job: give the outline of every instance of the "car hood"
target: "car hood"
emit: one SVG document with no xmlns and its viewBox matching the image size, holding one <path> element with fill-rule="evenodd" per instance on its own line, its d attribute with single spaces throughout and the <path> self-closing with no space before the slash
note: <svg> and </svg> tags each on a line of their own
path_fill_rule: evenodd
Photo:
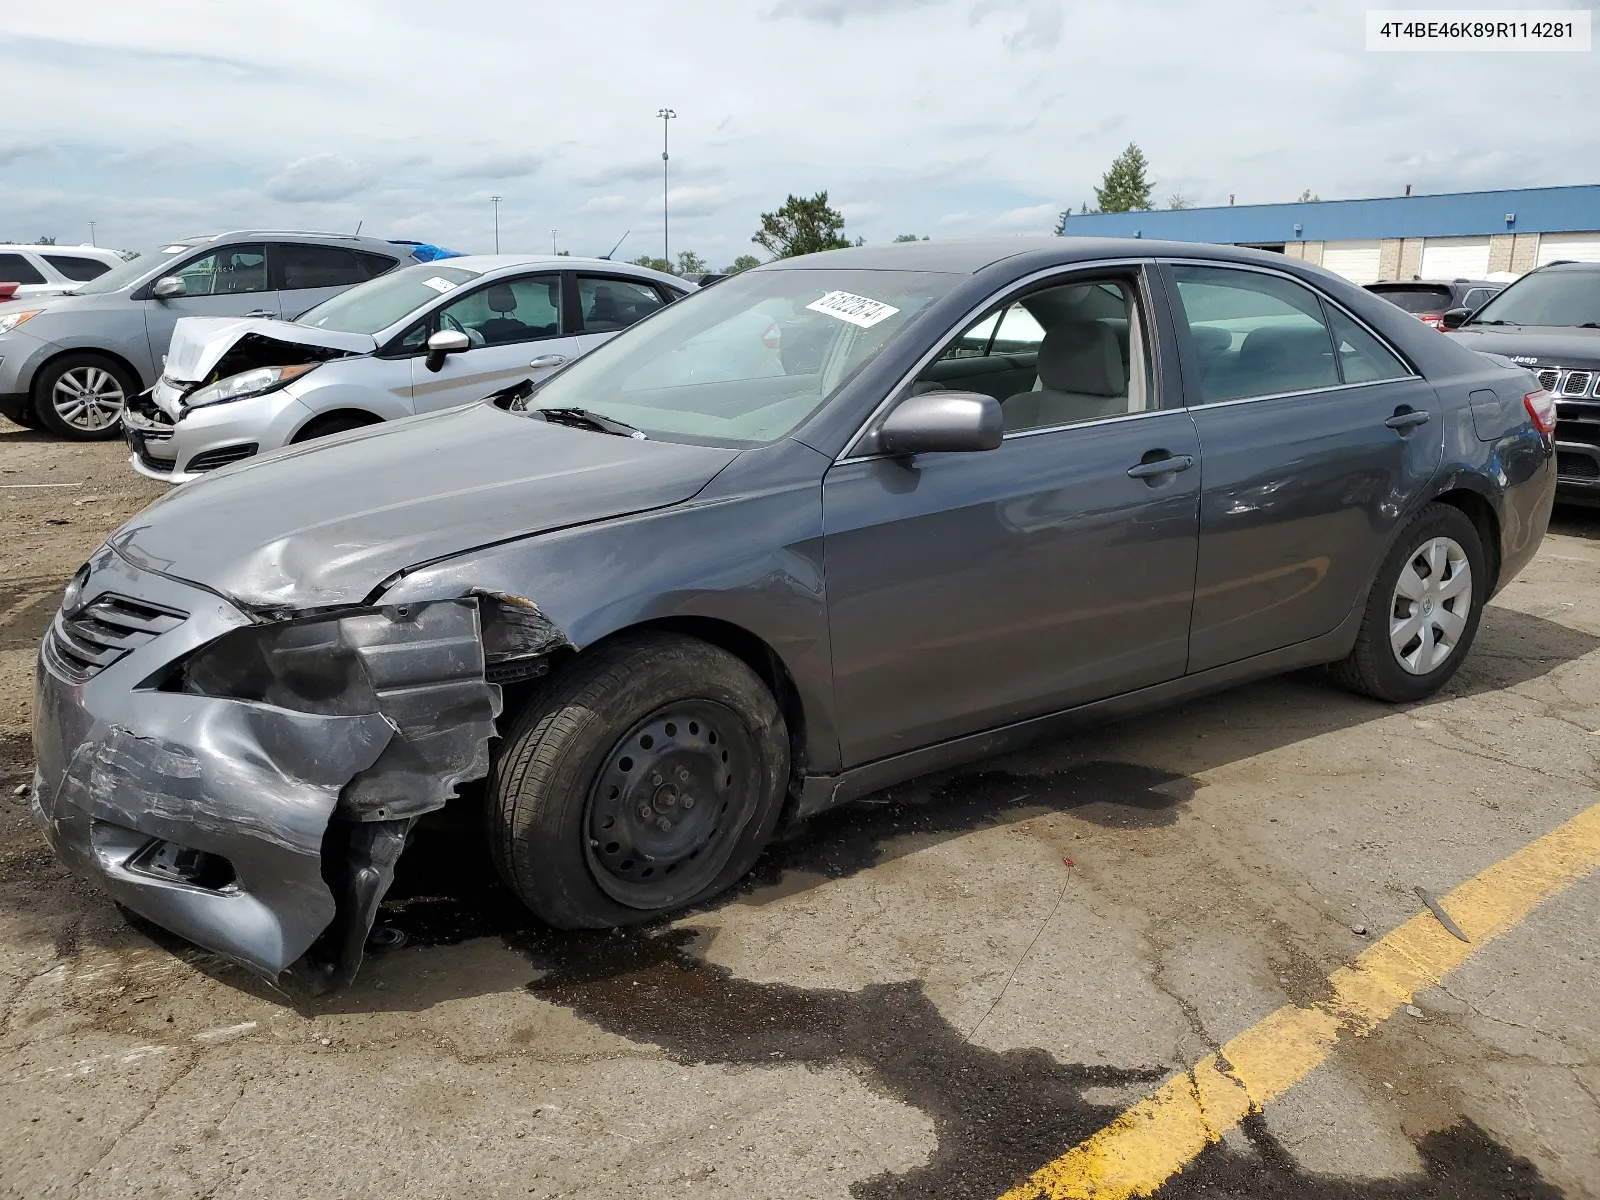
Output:
<svg viewBox="0 0 1600 1200">
<path fill-rule="evenodd" d="M 1579 329 L 1567 327 L 1506 326 L 1484 327 L 1471 325 L 1448 334 L 1470 349 L 1507 356 L 1524 366 L 1556 365 L 1565 366 L 1590 366 L 1600 361 L 1600 329 Z"/>
<path fill-rule="evenodd" d="M 231 357 L 246 364 L 238 369 L 248 369 L 264 356 L 276 367 L 328 357 L 328 350 L 344 354 L 371 354 L 377 347 L 376 339 L 370 335 L 331 331 L 275 319 L 258 318 L 184 317 L 176 323 L 167 353 L 164 374 L 173 381 L 195 383 L 207 379 L 236 346 L 242 353 Z M 225 368 L 224 374 L 236 373 Z"/>
<path fill-rule="evenodd" d="M 298 610 L 363 602 L 384 581 L 402 570 L 490 544 L 677 503 L 691 498 L 740 453 L 736 450 L 630 438 L 559 426 L 482 403 L 336 435 L 247 461 L 173 490 L 112 535 L 111 545 L 138 566 L 197 584 L 253 609 Z"/>
</svg>

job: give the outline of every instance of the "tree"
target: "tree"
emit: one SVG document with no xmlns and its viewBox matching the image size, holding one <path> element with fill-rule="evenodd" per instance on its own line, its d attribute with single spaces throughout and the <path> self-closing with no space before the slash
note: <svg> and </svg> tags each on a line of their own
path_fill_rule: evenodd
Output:
<svg viewBox="0 0 1600 1200">
<path fill-rule="evenodd" d="M 630 261 L 634 264 L 666 273 L 674 273 L 671 263 L 664 258 L 645 255 Z"/>
<path fill-rule="evenodd" d="M 1306 188 L 1299 198 L 1299 202 L 1303 203 L 1312 202 L 1320 202 L 1320 196 L 1313 194 L 1309 188 Z"/>
<path fill-rule="evenodd" d="M 53 246 L 57 244 L 57 238 L 49 236 L 41 236 L 35 244 L 42 246 Z"/>
<path fill-rule="evenodd" d="M 1104 212 L 1148 211 L 1152 209 L 1151 200 L 1152 183 L 1146 177 L 1148 162 L 1136 143 L 1130 143 L 1126 149 L 1116 157 L 1095 191 L 1098 210 Z"/>
<path fill-rule="evenodd" d="M 1167 206 L 1170 210 L 1181 210 L 1193 207 L 1192 202 L 1186 198 L 1180 193 L 1175 193 L 1168 197 Z"/>
<path fill-rule="evenodd" d="M 709 267 L 705 260 L 694 251 L 681 251 L 679 255 L 676 273 L 684 276 L 704 274 L 709 272 Z"/>
<path fill-rule="evenodd" d="M 851 243 L 841 235 L 845 220 L 842 214 L 828 206 L 828 192 L 822 191 L 809 199 L 790 195 L 776 212 L 761 214 L 761 229 L 750 239 L 778 259 L 833 249 L 850 247 Z"/>
<path fill-rule="evenodd" d="M 745 254 L 736 257 L 732 264 L 725 269 L 724 273 L 730 275 L 739 273 L 761 265 L 760 260 L 754 255 Z"/>
<path fill-rule="evenodd" d="M 1055 236 L 1065 236 L 1068 220 L 1070 216 L 1070 209 L 1062 211 L 1058 216 L 1052 231 Z"/>
<path fill-rule="evenodd" d="M 893 243 L 911 243 L 930 240 L 927 236 L 920 237 L 914 234 L 902 234 L 894 237 Z"/>
</svg>

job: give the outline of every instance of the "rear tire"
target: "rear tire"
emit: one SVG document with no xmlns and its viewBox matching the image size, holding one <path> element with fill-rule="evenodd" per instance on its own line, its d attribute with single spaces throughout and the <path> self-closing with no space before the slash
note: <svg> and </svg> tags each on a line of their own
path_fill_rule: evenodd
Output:
<svg viewBox="0 0 1600 1200">
<path fill-rule="evenodd" d="M 599 928 L 638 923 L 715 897 L 749 871 L 770 837 L 780 816 L 789 774 L 788 734 L 781 710 L 763 681 L 745 663 L 718 647 L 682 636 L 643 634 L 623 637 L 571 662 L 516 720 L 492 769 L 488 789 L 488 834 L 496 864 L 507 883 L 542 920 L 561 928 Z"/>
<path fill-rule="evenodd" d="M 120 435 L 122 413 L 128 400 L 139 391 L 138 382 L 124 366 L 103 354 L 85 352 L 64 355 L 48 364 L 36 377 L 32 391 L 34 410 L 43 428 L 62 438 L 75 441 L 109 440 Z"/>
<path fill-rule="evenodd" d="M 1415 702 L 1435 694 L 1458 670 L 1475 637 L 1489 585 L 1484 549 L 1475 525 L 1458 509 L 1439 502 L 1425 506 L 1396 540 L 1372 584 L 1358 637 L 1350 655 L 1331 667 L 1334 677 L 1348 689 L 1387 702 Z"/>
</svg>

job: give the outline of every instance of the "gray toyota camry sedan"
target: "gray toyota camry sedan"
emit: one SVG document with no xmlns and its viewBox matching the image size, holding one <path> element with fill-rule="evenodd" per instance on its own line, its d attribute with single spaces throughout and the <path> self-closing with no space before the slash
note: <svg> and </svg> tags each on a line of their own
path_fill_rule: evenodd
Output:
<svg viewBox="0 0 1600 1200">
<path fill-rule="evenodd" d="M 747 872 L 776 828 L 891 783 L 1097 720 L 1312 663 L 1378 701 L 1417 701 L 1440 689 L 1468 654 L 1484 605 L 1537 551 L 1552 507 L 1554 406 L 1527 371 L 1467 349 L 1322 269 L 1269 253 L 1189 244 L 1049 237 L 865 247 L 778 262 L 703 288 L 547 378 L 483 403 L 295 446 L 179 488 L 122 527 L 72 579 L 39 654 L 34 807 L 58 854 L 132 910 L 262 974 L 336 984 L 351 978 L 399 855 L 429 853 L 424 814 L 450 803 L 480 806 L 503 878 L 540 918 L 562 928 L 624 925 L 711 899 Z"/>
</svg>

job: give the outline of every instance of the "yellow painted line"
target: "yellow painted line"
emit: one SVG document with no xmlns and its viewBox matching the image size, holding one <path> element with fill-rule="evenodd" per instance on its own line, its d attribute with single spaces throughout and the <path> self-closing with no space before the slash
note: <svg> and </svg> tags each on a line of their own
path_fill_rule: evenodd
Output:
<svg viewBox="0 0 1600 1200">
<path fill-rule="evenodd" d="M 1471 941 L 1455 939 L 1428 910 L 1414 916 L 1329 977 L 1334 996 L 1307 1008 L 1290 1005 L 1280 1008 L 1123 1113 L 1114 1122 L 1044 1166 L 1000 1200 L 1122 1200 L 1149 1195 L 1242 1120 L 1294 1086 L 1327 1059 L 1342 1035 L 1365 1036 L 1422 990 L 1439 983 L 1481 947 L 1520 922 L 1540 904 L 1600 866 L 1600 805 L 1596 805 L 1458 886 L 1439 901 Z"/>
</svg>

